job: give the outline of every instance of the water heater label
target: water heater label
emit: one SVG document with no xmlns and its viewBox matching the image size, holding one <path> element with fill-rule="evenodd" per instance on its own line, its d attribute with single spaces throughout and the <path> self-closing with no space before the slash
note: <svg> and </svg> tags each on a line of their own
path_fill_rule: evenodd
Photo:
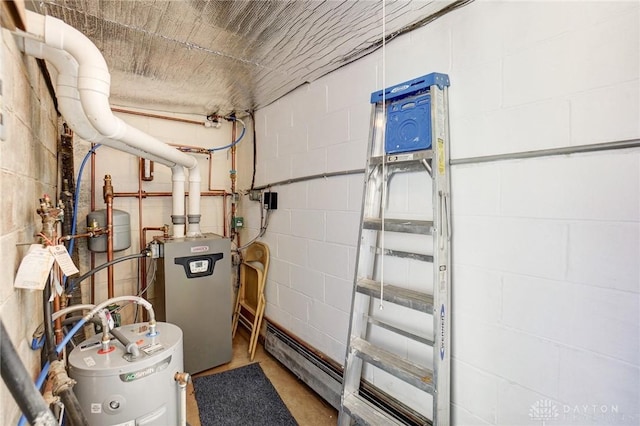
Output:
<svg viewBox="0 0 640 426">
<path fill-rule="evenodd" d="M 209 251 L 210 247 L 208 246 L 195 246 L 190 249 L 191 253 L 201 253 Z"/>
<path fill-rule="evenodd" d="M 144 378 L 164 369 L 171 363 L 171 356 L 153 366 L 152 366 L 133 372 L 128 373 L 120 374 L 120 379 L 124 382 L 129 382 Z"/>
<path fill-rule="evenodd" d="M 156 344 L 151 344 L 144 346 L 139 349 L 142 349 L 147 355 L 151 355 L 164 349 L 164 347 L 159 343 L 154 343 Z"/>
<path fill-rule="evenodd" d="M 91 413 L 94 414 L 100 414 L 102 411 L 102 405 L 99 403 L 91 403 Z"/>
</svg>

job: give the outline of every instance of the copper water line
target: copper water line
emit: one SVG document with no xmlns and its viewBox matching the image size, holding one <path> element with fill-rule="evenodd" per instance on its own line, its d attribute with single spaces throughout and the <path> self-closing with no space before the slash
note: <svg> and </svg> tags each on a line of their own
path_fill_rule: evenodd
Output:
<svg viewBox="0 0 640 426">
<path fill-rule="evenodd" d="M 226 237 L 228 236 L 226 223 L 227 209 L 227 198 L 228 194 L 225 194 L 223 197 L 223 236 Z"/>
<path fill-rule="evenodd" d="M 122 198 L 129 197 L 141 197 L 139 198 L 162 197 L 171 196 L 173 192 L 167 191 L 156 191 L 150 192 L 142 191 L 141 195 L 137 192 L 116 192 L 112 194 L 114 198 L 118 197 Z M 215 190 L 213 191 L 202 191 L 200 195 L 207 196 L 220 196 L 231 195 L 224 190 Z M 185 195 L 188 197 L 189 191 L 185 191 Z"/>
<path fill-rule="evenodd" d="M 138 174 L 138 190 L 137 194 L 138 206 L 139 241 L 139 251 L 141 251 L 147 246 L 144 242 L 144 232 L 142 228 L 143 223 L 142 216 L 142 186 L 143 166 L 141 161 L 139 161 Z M 147 265 L 146 258 L 140 260 L 138 264 L 139 266 L 140 291 L 146 290 L 146 269 Z M 147 320 L 146 314 L 146 310 L 143 310 L 143 320 Z M 137 317 L 137 307 L 136 309 L 136 319 Z"/>
<path fill-rule="evenodd" d="M 233 143 L 236 141 L 237 131 L 237 121 L 234 120 L 232 126 L 232 137 L 231 137 L 233 146 L 231 148 L 231 170 L 230 174 L 231 186 L 231 222 L 233 223 L 236 213 L 236 176 L 237 178 L 236 169 L 236 145 Z M 237 245 L 240 246 L 240 239 L 239 232 L 235 231 L 235 228 L 232 228 L 231 223 L 229 225 L 230 230 L 229 231 L 230 236 L 235 237 Z M 223 229 L 225 226 L 226 220 L 226 213 L 225 211 L 224 216 Z"/>
<path fill-rule="evenodd" d="M 116 112 L 146 117 L 174 121 L 185 123 L 198 125 L 205 126 L 205 122 L 175 117 L 165 116 L 137 111 L 127 110 L 119 108 L 113 108 L 112 106 L 111 111 Z"/>
<path fill-rule="evenodd" d="M 59 241 L 68 241 L 73 239 L 82 238 L 86 238 L 97 237 L 108 233 L 106 229 L 99 228 L 94 231 L 90 231 L 82 234 L 68 235 L 59 238 Z"/>
<path fill-rule="evenodd" d="M 56 318 L 54 326 L 54 332 L 56 341 L 56 345 L 63 341 L 64 337 L 62 330 L 62 318 Z M 54 291 L 53 308 L 52 312 L 56 312 L 61 309 L 60 296 L 57 291 Z M 54 268 L 56 269 L 54 273 L 59 273 L 59 268 Z"/>
<path fill-rule="evenodd" d="M 91 144 L 92 152 L 90 159 L 91 178 L 90 181 L 90 212 L 94 212 L 95 208 L 95 158 L 96 154 L 94 149 L 95 145 L 94 143 Z M 91 276 L 90 280 L 91 296 L 90 300 L 91 304 L 95 304 L 95 274 Z M 92 251 L 90 251 L 90 270 L 93 270 L 95 267 L 95 253 Z"/>
<path fill-rule="evenodd" d="M 107 234 L 107 262 L 111 262 L 114 256 L 113 237 L 113 189 L 110 175 L 105 175 L 103 191 L 104 200 L 107 208 L 106 222 Z M 114 297 L 114 286 L 113 265 L 110 265 L 107 269 L 107 296 L 109 300 Z"/>
</svg>

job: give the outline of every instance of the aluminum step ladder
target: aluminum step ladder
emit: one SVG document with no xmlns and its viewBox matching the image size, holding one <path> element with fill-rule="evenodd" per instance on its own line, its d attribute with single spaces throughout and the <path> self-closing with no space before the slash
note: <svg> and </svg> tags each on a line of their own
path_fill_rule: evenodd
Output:
<svg viewBox="0 0 640 426">
<path fill-rule="evenodd" d="M 363 203 L 348 343 L 338 425 L 362 424 L 369 425 L 431 424 L 440 426 L 450 424 L 450 244 L 451 237 L 450 208 L 448 97 L 449 77 L 444 74 L 433 73 L 371 94 L 372 111 L 371 130 L 367 165 L 365 169 Z M 364 390 L 372 385 L 382 397 L 372 398 Z"/>
</svg>

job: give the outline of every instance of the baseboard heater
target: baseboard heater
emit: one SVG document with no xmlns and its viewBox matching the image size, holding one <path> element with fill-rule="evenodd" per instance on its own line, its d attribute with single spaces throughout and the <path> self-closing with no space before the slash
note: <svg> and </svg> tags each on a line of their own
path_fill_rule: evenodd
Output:
<svg viewBox="0 0 640 426">
<path fill-rule="evenodd" d="M 340 410 L 340 402 L 343 372 L 342 367 L 325 355 L 314 349 L 265 317 L 266 331 L 264 342 L 265 350 L 275 358 L 303 382 L 337 410 Z M 361 384 L 361 395 L 374 405 L 382 407 L 400 421 L 411 426 L 431 425 L 430 420 L 364 380 Z"/>
</svg>

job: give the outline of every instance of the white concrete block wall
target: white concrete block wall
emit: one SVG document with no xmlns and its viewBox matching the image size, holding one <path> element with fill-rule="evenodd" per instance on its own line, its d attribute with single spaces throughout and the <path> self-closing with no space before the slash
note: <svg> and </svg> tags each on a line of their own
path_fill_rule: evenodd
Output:
<svg viewBox="0 0 640 426">
<path fill-rule="evenodd" d="M 58 193 L 57 172 L 58 121 L 53 103 L 35 60 L 23 58 L 8 30 L 0 27 L 0 78 L 2 82 L 3 119 L 5 139 L 0 141 L 0 191 L 4 206 L 0 212 L 0 256 L 2 263 L 0 274 L 0 316 L 8 333 L 4 338 L 11 340 L 28 372 L 34 380 L 40 372 L 40 352 L 30 350 L 31 336 L 42 320 L 42 294 L 37 291 L 14 289 L 13 284 L 20 263 L 27 251 L 29 243 L 38 242 L 33 236 L 42 230 L 41 220 L 37 212 L 40 198 L 46 193 L 55 201 Z M 2 380 L 0 384 L 0 424 L 16 424 L 21 413 L 11 394 Z M 4 340 L 0 344 L 8 344 Z"/>
<path fill-rule="evenodd" d="M 452 408 L 454 424 L 537 424 L 543 420 L 534 409 L 544 403 L 555 408 L 557 424 L 638 424 L 640 392 L 640 224 L 640 149 L 452 166 L 453 258 Z M 379 51 L 311 83 L 257 112 L 258 184 L 363 167 L 366 146 L 370 92 L 431 72 L 445 72 L 451 77 L 450 100 L 451 154 L 453 159 L 627 140 L 640 139 L 640 7 L 637 2 L 507 2 L 477 1 L 387 44 L 384 57 Z M 323 317 L 319 312 L 346 312 L 347 303 L 326 296 L 337 291 L 347 296 L 355 260 L 355 242 L 348 230 L 358 227 L 363 175 L 319 179 L 271 188 L 280 193 L 279 208 L 271 217 L 288 217 L 290 227 L 269 228 L 264 238 L 272 247 L 273 262 L 267 288 L 269 298 L 266 315 L 341 363 L 346 339 L 346 322 L 339 315 Z M 310 290 L 294 280 L 305 278 L 305 270 L 312 286 L 322 286 L 317 274 L 324 274 L 324 292 Z"/>
</svg>

